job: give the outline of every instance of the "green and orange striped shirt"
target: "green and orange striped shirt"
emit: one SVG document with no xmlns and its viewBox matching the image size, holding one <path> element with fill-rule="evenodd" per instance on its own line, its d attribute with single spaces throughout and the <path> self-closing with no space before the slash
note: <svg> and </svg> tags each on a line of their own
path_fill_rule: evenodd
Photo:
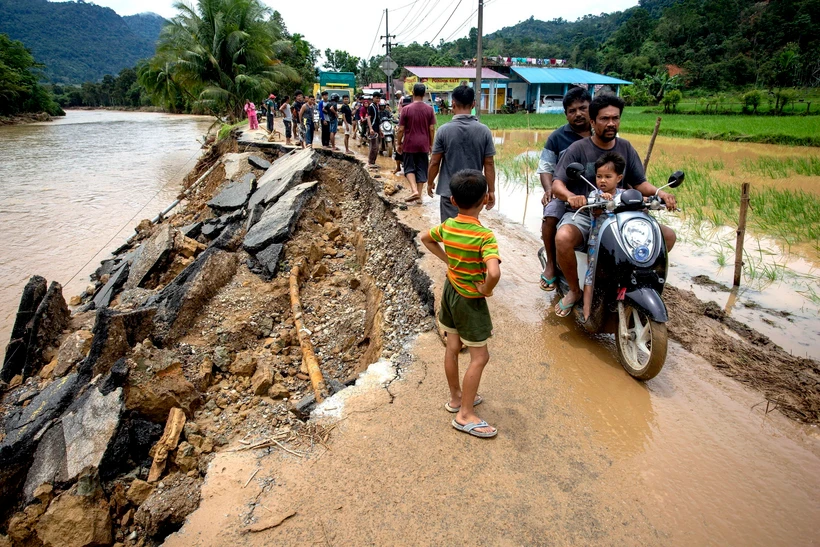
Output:
<svg viewBox="0 0 820 547">
<path fill-rule="evenodd" d="M 484 298 L 477 290 L 474 285 L 485 282 L 487 269 L 486 262 L 490 259 L 500 259 L 497 241 L 492 231 L 482 226 L 477 218 L 460 214 L 455 218 L 447 219 L 444 223 L 431 229 L 430 236 L 435 241 L 443 244 L 445 252 L 448 258 L 448 279 L 459 294 L 467 298 Z"/>
</svg>

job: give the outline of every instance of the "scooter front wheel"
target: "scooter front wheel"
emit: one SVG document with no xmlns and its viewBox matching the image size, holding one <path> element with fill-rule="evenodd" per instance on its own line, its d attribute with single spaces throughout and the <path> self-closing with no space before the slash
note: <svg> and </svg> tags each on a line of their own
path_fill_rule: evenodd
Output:
<svg viewBox="0 0 820 547">
<path fill-rule="evenodd" d="M 665 362 L 668 345 L 666 324 L 653 321 L 643 313 L 632 307 L 621 302 L 618 306 L 619 323 L 616 338 L 616 347 L 621 364 L 630 375 L 639 380 L 646 381 L 655 377 L 661 370 Z"/>
</svg>

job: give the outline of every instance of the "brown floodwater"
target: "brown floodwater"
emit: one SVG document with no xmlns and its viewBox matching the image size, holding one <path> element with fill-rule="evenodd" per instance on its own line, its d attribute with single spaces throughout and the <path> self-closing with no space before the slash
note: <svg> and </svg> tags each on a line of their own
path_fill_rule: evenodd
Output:
<svg viewBox="0 0 820 547">
<path fill-rule="evenodd" d="M 733 227 L 694 226 L 675 213 L 660 214 L 661 221 L 675 229 L 679 236 L 677 244 L 670 256 L 669 282 L 676 287 L 692 290 L 704 301 L 715 301 L 735 318 L 763 333 L 780 346 L 796 355 L 820 359 L 820 259 L 811 243 L 784 248 L 779 241 L 759 234 L 747 233 L 745 248 L 747 254 L 746 262 L 759 271 L 778 271 L 774 279 L 761 274 L 752 279 L 745 273 L 740 289 L 734 292 L 693 283 L 694 276 L 705 276 L 725 286 L 732 286 L 734 254 L 726 245 L 735 243 L 735 232 Z M 664 163 L 692 162 L 694 157 L 705 163 L 720 160 L 725 167 L 715 175 L 724 180 L 730 180 L 734 169 L 736 181 L 744 180 L 743 162 L 761 157 L 811 157 L 820 159 L 820 149 L 815 148 L 658 137 L 653 153 L 653 161 L 663 159 Z M 498 211 L 512 221 L 523 224 L 530 233 L 540 235 L 542 191 L 539 184 L 528 192 L 522 177 L 507 181 L 499 169 L 498 196 Z M 548 131 L 494 131 L 498 155 L 502 157 L 523 154 L 537 155 L 549 135 Z M 649 138 L 642 135 L 624 135 L 636 148 L 641 156 L 645 154 Z M 790 187 L 795 180 L 759 177 L 759 183 Z M 811 176 L 800 188 L 820 193 L 820 176 Z"/>
<path fill-rule="evenodd" d="M 36 274 L 63 284 L 66 299 L 83 291 L 89 282 L 88 277 L 108 254 L 124 242 L 140 219 L 153 217 L 175 199 L 182 180 L 199 156 L 201 144 L 197 142 L 207 131 L 212 119 L 204 117 L 112 111 L 69 111 L 66 117 L 47 123 L 0 127 L 0 291 L 0 345 L 4 349 L 10 334 L 22 289 L 30 276 Z"/>
</svg>

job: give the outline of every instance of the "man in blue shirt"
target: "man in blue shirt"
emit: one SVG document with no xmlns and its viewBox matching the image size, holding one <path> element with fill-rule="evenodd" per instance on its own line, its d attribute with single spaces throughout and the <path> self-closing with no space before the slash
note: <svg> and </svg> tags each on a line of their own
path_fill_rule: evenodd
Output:
<svg viewBox="0 0 820 547">
<path fill-rule="evenodd" d="M 551 133 L 540 156 L 538 170 L 542 186 L 545 192 L 541 202 L 544 207 L 542 223 L 542 238 L 547 258 L 547 264 L 540 277 L 540 289 L 549 292 L 554 291 L 556 287 L 555 266 L 556 262 L 555 239 L 558 224 L 565 212 L 565 202 L 553 198 L 552 183 L 556 165 L 566 150 L 573 143 L 591 135 L 591 129 L 588 109 L 591 99 L 589 92 L 582 87 L 574 87 L 567 92 L 563 99 L 563 105 L 567 123 Z"/>
</svg>

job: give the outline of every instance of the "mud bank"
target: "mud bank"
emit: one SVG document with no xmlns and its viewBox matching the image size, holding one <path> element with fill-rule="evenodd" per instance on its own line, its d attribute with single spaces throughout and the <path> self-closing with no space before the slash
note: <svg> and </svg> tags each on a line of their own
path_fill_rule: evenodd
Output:
<svg viewBox="0 0 820 547">
<path fill-rule="evenodd" d="M 396 221 L 393 206 L 358 162 L 337 154 L 272 147 L 240 154 L 233 138 L 210 149 L 187 179 L 178 212 L 156 224 L 142 220 L 135 237 L 101 265 L 84 294 L 70 298 L 71 314 L 58 284 L 33 277 L 26 290 L 2 373 L 0 412 L 5 427 L 0 441 L 1 545 L 55 545 L 59 528 L 73 530 L 58 542 L 70 545 L 99 544 L 156 545 L 179 527 L 199 503 L 202 480 L 215 453 L 229 449 L 279 450 L 296 453 L 328 442 L 330 430 L 306 421 L 316 401 L 295 325 L 288 285 L 291 269 L 299 267 L 300 318 L 317 355 L 329 396 L 351 384 L 370 363 L 393 357 L 398 361 L 408 339 L 433 327 L 430 281 L 418 267 L 414 232 Z"/>
<path fill-rule="evenodd" d="M 0 126 L 19 125 L 42 122 L 47 122 L 51 121 L 55 118 L 45 112 L 40 112 L 38 113 L 30 113 L 18 115 L 17 116 L 5 117 L 0 116 Z"/>
</svg>

